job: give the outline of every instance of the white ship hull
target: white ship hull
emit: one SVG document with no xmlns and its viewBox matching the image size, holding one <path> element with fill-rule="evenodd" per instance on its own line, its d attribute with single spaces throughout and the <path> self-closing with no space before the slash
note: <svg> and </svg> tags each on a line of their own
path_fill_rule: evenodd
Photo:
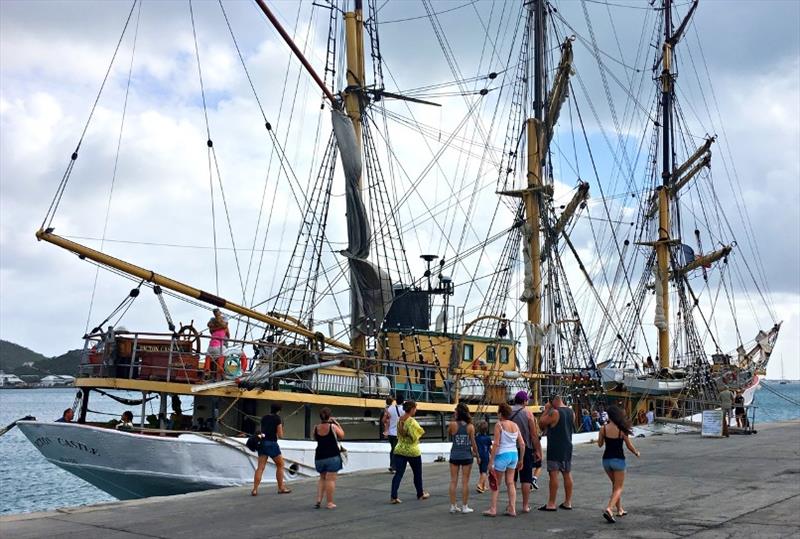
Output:
<svg viewBox="0 0 800 539">
<path fill-rule="evenodd" d="M 245 438 L 228 438 L 199 434 L 185 434 L 178 437 L 164 437 L 125 432 L 83 424 L 29 421 L 19 421 L 17 426 L 47 460 L 119 499 L 131 499 L 178 494 L 211 489 L 252 484 L 257 457 L 244 446 Z M 389 444 L 385 442 L 344 442 L 348 455 L 343 473 L 371 470 L 382 470 L 388 467 Z M 317 476 L 314 466 L 315 441 L 280 440 L 281 451 L 287 464 L 286 480 Z M 450 442 L 425 442 L 421 444 L 423 463 L 447 460 L 451 446 Z M 596 439 L 595 431 L 573 435 L 573 444 L 586 443 Z M 263 476 L 264 482 L 275 482 L 275 471 L 271 460 Z M 636 428 L 635 434 L 651 434 L 646 430 Z M 546 438 L 541 442 L 546 448 Z"/>
<path fill-rule="evenodd" d="M 251 484 L 258 457 L 244 447 L 245 439 L 196 434 L 185 434 L 175 437 L 145 435 L 74 423 L 23 421 L 16 424 L 47 460 L 120 499 L 126 499 L 177 494 L 210 489 Z M 388 468 L 389 443 L 385 442 L 344 442 L 348 456 L 343 473 Z M 314 466 L 315 441 L 281 440 L 280 445 L 287 467 L 286 480 L 317 476 Z M 449 455 L 450 443 L 427 442 L 422 444 L 424 464 L 444 459 Z M 275 482 L 275 471 L 271 460 L 262 478 L 266 482 Z"/>
</svg>

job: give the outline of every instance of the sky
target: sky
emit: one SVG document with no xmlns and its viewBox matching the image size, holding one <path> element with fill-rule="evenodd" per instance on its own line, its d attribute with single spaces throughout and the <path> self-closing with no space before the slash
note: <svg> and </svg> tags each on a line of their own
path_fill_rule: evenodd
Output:
<svg viewBox="0 0 800 539">
<path fill-rule="evenodd" d="M 193 3 L 206 104 L 217 161 L 210 160 L 188 3 L 145 2 L 131 13 L 130 26 L 85 133 L 72 174 L 53 223 L 57 232 L 84 242 L 103 251 L 245 303 L 266 299 L 279 285 L 305 200 L 302 186 L 315 173 L 320 157 L 311 151 L 312 141 L 329 136 L 327 117 L 320 115 L 320 94 L 254 5 L 243 1 L 223 4 L 260 100 L 255 99 L 216 1 Z M 0 337 L 52 356 L 80 346 L 85 327 L 97 325 L 126 295 L 135 284 L 103 271 L 34 238 L 84 128 L 132 4 L 128 2 L 30 2 L 0 1 Z M 694 56 L 679 51 L 678 94 L 694 134 L 719 134 L 712 168 L 721 205 L 735 217 L 746 204 L 752 231 L 751 241 L 735 221 L 732 226 L 742 247 L 757 244 L 757 253 L 743 255 L 760 261 L 769 287 L 750 296 L 765 295 L 784 326 L 769 369 L 769 377 L 779 377 L 782 357 L 785 377 L 800 379 L 800 85 L 800 2 L 786 1 L 703 0 L 683 40 Z M 620 143 L 632 151 L 647 117 L 635 110 L 606 108 L 605 90 L 619 104 L 625 97 L 617 81 L 600 76 L 587 40 L 594 33 L 610 73 L 627 82 L 645 81 L 639 96 L 651 95 L 652 81 L 622 66 L 641 65 L 642 52 L 651 50 L 654 17 L 645 2 L 557 1 L 558 13 L 577 31 L 575 93 L 599 106 L 593 115 L 584 107 L 590 145 L 599 148 Z M 470 170 L 457 154 L 446 152 L 439 161 L 431 158 L 431 143 L 400 127 L 392 145 L 402 166 L 385 164 L 385 173 L 400 182 L 423 175 L 427 186 L 411 194 L 400 215 L 404 224 L 425 222 L 405 240 L 414 276 L 423 270 L 416 254 L 450 252 L 480 242 L 494 206 L 472 204 L 470 184 L 492 193 L 494 170 Z M 409 1 L 380 2 L 381 40 L 387 89 L 405 90 L 455 78 L 422 4 Z M 512 27 L 514 2 L 431 2 L 463 79 L 507 66 Z M 492 88 L 486 102 L 477 109 L 482 128 L 462 122 L 471 98 L 441 97 L 442 108 L 394 104 L 392 110 L 438 129 L 440 139 L 456 129 L 462 146 L 477 154 L 488 151 L 494 164 L 505 132 L 492 130 L 490 99 L 501 94 L 500 79 L 466 83 L 471 89 Z M 325 65 L 326 14 L 317 8 L 313 25 L 308 24 L 311 2 L 270 2 L 318 71 Z M 166 327 L 157 301 L 147 292 L 132 307 L 123 323 L 163 331 Z M 298 179 L 296 191 L 278 188 L 275 179 L 288 174 L 278 166 L 260 107 L 272 126 Z M 206 310 L 168 299 L 174 319 L 204 325 Z M 574 185 L 578 175 L 567 157 L 555 164 L 561 197 Z M 588 261 L 594 254 L 587 228 L 577 229 L 576 244 Z M 221 247 L 215 269 L 209 185 L 213 184 L 217 243 Z M 334 223 L 328 233 L 333 251 L 344 247 L 343 228 Z M 614 164 L 610 152 L 595 152 L 600 175 Z M 335 186 L 330 214 L 344 213 L 341 189 Z M 454 191 L 466 193 L 460 206 L 444 210 Z M 580 177 L 590 176 L 587 157 L 579 157 Z M 556 137 L 567 155 L 572 138 Z M 760 309 L 747 298 L 737 310 Z M 439 207 L 445 218 L 425 218 Z M 604 178 L 608 190 L 623 184 Z M 686 13 L 686 2 L 678 2 L 677 14 Z M 714 91 L 700 87 L 710 77 Z"/>
</svg>

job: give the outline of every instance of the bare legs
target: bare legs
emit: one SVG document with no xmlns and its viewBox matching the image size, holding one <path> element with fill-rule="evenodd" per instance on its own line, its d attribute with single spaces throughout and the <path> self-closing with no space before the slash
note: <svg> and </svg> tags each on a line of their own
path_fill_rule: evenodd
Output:
<svg viewBox="0 0 800 539">
<path fill-rule="evenodd" d="M 257 467 L 254 473 L 253 487 L 251 491 L 251 496 L 257 496 L 258 492 L 258 488 L 262 479 L 263 473 L 268 461 L 268 457 L 265 455 L 259 455 Z M 284 459 L 279 455 L 272 459 L 276 466 L 276 478 L 279 492 L 287 492 L 290 490 L 285 487 L 284 478 Z"/>
<path fill-rule="evenodd" d="M 514 479 L 515 468 L 508 468 L 505 472 L 505 479 L 508 495 L 508 506 L 506 512 L 507 515 L 512 516 L 516 516 L 516 511 L 515 507 L 516 503 L 516 485 Z"/>
<path fill-rule="evenodd" d="M 461 467 L 462 483 L 462 502 L 464 507 L 468 507 L 469 491 L 469 480 L 471 472 L 472 466 L 470 463 L 470 465 Z"/>
<path fill-rule="evenodd" d="M 468 503 L 469 493 L 469 478 L 471 473 L 472 465 L 458 465 L 450 463 L 450 472 L 449 495 L 451 506 L 455 506 L 457 502 L 457 490 L 460 470 L 462 488 L 462 504 L 467 507 Z"/>
<path fill-rule="evenodd" d="M 334 502 L 334 497 L 335 485 L 337 474 L 336 472 L 321 472 L 318 482 L 316 504 L 318 508 L 321 503 L 324 496 L 327 500 L 327 505 L 325 506 L 329 509 L 333 509 L 337 507 Z"/>
<path fill-rule="evenodd" d="M 549 495 L 548 500 L 546 506 L 549 509 L 556 509 L 556 500 L 559 484 L 558 475 L 559 471 L 548 471 L 549 479 L 548 485 L 549 489 Z"/>
<path fill-rule="evenodd" d="M 449 497 L 451 506 L 455 506 L 456 502 L 456 495 L 458 478 L 459 466 L 455 464 L 450 463 L 449 467 L 450 469 Z"/>
<path fill-rule="evenodd" d="M 251 496 L 257 496 L 259 486 L 262 479 L 263 473 L 267 463 L 268 457 L 264 455 L 259 455 L 257 467 L 254 473 L 253 487 L 251 491 Z"/>
<path fill-rule="evenodd" d="M 559 472 L 557 471 L 549 471 L 549 494 L 548 501 L 546 505 L 547 509 L 556 509 L 556 501 L 559 484 L 558 476 Z M 572 507 L 571 498 L 572 500 L 573 486 L 573 481 L 571 476 L 571 472 L 560 472 L 563 477 L 564 483 L 565 499 L 563 503 L 566 507 Z"/>
<path fill-rule="evenodd" d="M 623 513 L 621 497 L 623 489 L 625 475 L 625 471 L 607 471 L 607 474 L 612 483 L 612 493 L 607 506 L 607 510 L 610 514 L 615 507 L 618 515 Z"/>
<path fill-rule="evenodd" d="M 521 483 L 522 499 L 522 510 L 525 514 L 530 511 L 529 501 L 531 489 L 531 484 L 523 482 Z"/>
<path fill-rule="evenodd" d="M 283 457 L 280 455 L 272 458 L 276 466 L 276 479 L 279 493 L 286 492 L 291 491 L 285 487 L 284 474 L 284 468 L 285 466 Z"/>
<path fill-rule="evenodd" d="M 572 500 L 573 486 L 573 480 L 570 472 L 562 472 L 562 475 L 564 482 L 565 499 L 563 503 L 566 507 L 572 507 L 571 498 Z"/>
</svg>

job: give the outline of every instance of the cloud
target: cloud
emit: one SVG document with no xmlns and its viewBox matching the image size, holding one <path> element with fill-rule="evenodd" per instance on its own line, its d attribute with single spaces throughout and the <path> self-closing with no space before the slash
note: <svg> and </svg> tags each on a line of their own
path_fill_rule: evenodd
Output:
<svg viewBox="0 0 800 539">
<path fill-rule="evenodd" d="M 257 94 L 298 180 L 291 190 L 217 4 L 194 2 L 210 129 L 217 157 L 212 156 L 218 272 L 215 264 L 206 126 L 199 86 L 192 30 L 186 2 L 143 3 L 124 124 L 121 128 L 135 26 L 125 38 L 85 138 L 54 224 L 62 234 L 100 239 L 116 162 L 116 175 L 104 251 L 209 290 L 229 297 L 240 300 L 242 292 L 228 228 L 229 217 L 248 296 L 259 302 L 277 293 L 320 160 L 313 147 L 324 144 L 329 131 L 327 114 L 319 115 L 320 93 L 251 3 L 225 3 Z M 2 336 L 51 355 L 79 345 L 94 283 L 94 268 L 66 253 L 34 241 L 33 236 L 75 148 L 131 4 L 111 3 L 31 4 L 7 1 L 0 3 L 0 130 L 0 279 Z M 798 199 L 797 38 L 788 31 L 797 6 L 770 3 L 734 33 L 711 26 L 709 21 L 734 19 L 744 6 L 702 5 L 686 44 L 700 31 L 721 114 L 696 104 L 698 121 L 690 114 L 692 128 L 722 117 L 731 146 L 715 149 L 712 179 L 724 181 L 734 162 L 778 314 L 787 312 L 786 343 L 797 343 L 798 269 L 798 233 L 798 210 L 782 201 Z M 385 101 L 388 110 L 432 127 L 427 139 L 391 118 L 393 161 L 374 126 L 382 168 L 396 200 L 409 193 L 399 212 L 411 273 L 418 278 L 425 269 L 417 255 L 431 252 L 451 259 L 456 248 L 474 245 L 511 224 L 512 212 L 493 197 L 509 108 L 494 105 L 512 94 L 511 86 L 500 88 L 503 73 L 487 96 L 437 97 L 442 109 Z M 481 3 L 438 15 L 464 77 L 500 70 L 508 58 L 519 9 L 511 3 Z M 623 133 L 618 140 L 590 49 L 576 41 L 576 66 L 598 108 L 596 120 L 584 100 L 582 109 L 606 195 L 621 194 L 628 180 L 642 182 L 642 176 L 620 174 L 621 159 L 612 159 L 598 127 L 604 124 L 613 151 L 621 140 L 633 160 L 647 116 L 634 107 L 625 108 L 626 95 L 613 79 L 609 87 Z M 386 26 L 381 32 L 388 88 L 402 90 L 454 79 L 427 18 Z M 605 5 L 589 4 L 601 50 L 633 63 L 640 44 L 651 37 L 640 33 L 644 12 L 626 7 L 612 29 Z M 323 66 L 327 52 L 325 11 L 316 9 L 316 25 L 309 25 L 310 4 L 274 3 L 279 16 L 316 66 Z M 563 110 L 556 173 L 558 202 L 566 198 L 578 175 L 567 126 L 576 125 L 576 110 Z M 503 242 L 499 241 L 452 269 L 458 286 L 454 304 L 463 305 L 471 276 L 486 276 L 494 270 Z M 136 284 L 101 271 L 92 311 L 93 326 Z M 123 322 L 130 327 L 165 328 L 159 303 L 148 292 L 139 298 Z M 331 200 L 328 250 L 341 249 L 345 242 L 342 178 L 336 176 Z M 634 75 L 605 58 L 620 81 L 642 82 L 635 96 L 649 105 L 655 89 L 648 73 Z M 576 246 L 589 267 L 598 262 L 590 229 L 579 224 L 574 231 Z M 425 14 L 420 4 L 388 3 L 379 14 L 384 21 Z M 700 102 L 699 86 L 686 56 L 679 80 L 687 101 Z M 583 38 L 589 36 L 579 2 L 565 2 L 557 6 Z M 202 321 L 206 315 L 194 306 L 168 298 L 174 319 Z M 476 115 L 459 129 L 455 143 L 437 156 L 441 144 L 477 102 Z M 611 214 L 629 219 L 636 200 L 611 202 Z M 579 137 L 578 163 L 583 179 L 596 183 Z M 341 292 L 339 306 L 327 302 L 317 318 L 334 317 L 348 303 Z M 324 265 L 334 282 L 342 258 L 326 251 Z M 737 213 L 731 189 L 717 188 L 721 206 Z M 593 184 L 589 215 L 604 218 Z M 768 27 L 786 30 L 782 39 L 762 39 Z M 472 301 L 489 285 L 487 277 L 474 285 Z M 750 248 L 737 222 L 733 229 L 742 247 Z M 576 292 L 590 309 L 585 285 L 575 284 Z M 479 79 L 465 84 L 472 90 L 492 84 Z M 434 5 L 441 12 L 463 2 L 442 2 Z M 490 159 L 480 170 L 474 163 L 483 153 Z M 582 276 L 572 267 L 570 280 L 581 284 Z M 225 190 L 228 217 L 220 193 L 220 179 Z M 42 325 L 48 327 L 48 342 L 40 340 Z M 99 249 L 99 240 L 80 240 Z M 339 279 L 333 289 L 342 292 L 345 284 Z M 509 313 L 522 306 L 512 299 Z"/>
</svg>

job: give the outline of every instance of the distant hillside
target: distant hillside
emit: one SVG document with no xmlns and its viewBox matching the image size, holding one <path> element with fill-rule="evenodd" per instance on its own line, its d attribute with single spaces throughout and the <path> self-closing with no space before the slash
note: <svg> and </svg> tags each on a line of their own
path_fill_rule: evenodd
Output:
<svg viewBox="0 0 800 539">
<path fill-rule="evenodd" d="M 26 348 L 7 341 L 0 340 L 0 370 L 18 375 L 35 375 L 42 377 L 52 374 L 63 374 L 77 376 L 79 369 L 81 350 L 73 350 L 53 358 L 48 358 L 41 354 L 32 351 Z M 33 366 L 22 366 L 28 362 L 33 362 Z"/>
<path fill-rule="evenodd" d="M 0 370 L 10 374 L 16 368 L 27 362 L 36 362 L 48 359 L 43 355 L 35 352 L 29 349 L 11 342 L 0 340 Z"/>
</svg>

